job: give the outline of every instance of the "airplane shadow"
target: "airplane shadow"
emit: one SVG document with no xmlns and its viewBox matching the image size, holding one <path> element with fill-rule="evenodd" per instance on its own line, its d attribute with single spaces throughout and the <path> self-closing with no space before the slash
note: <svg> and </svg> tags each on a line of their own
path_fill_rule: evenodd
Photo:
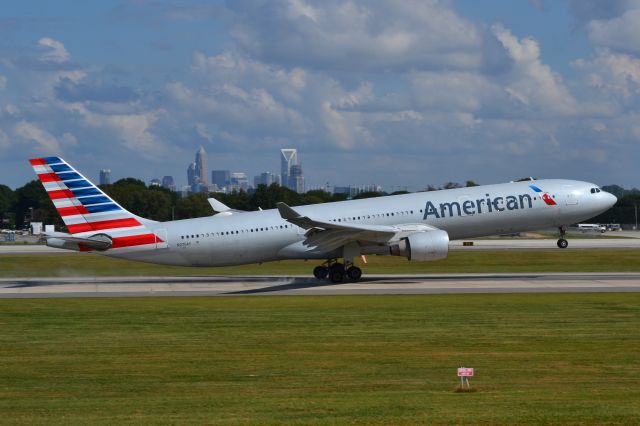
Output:
<svg viewBox="0 0 640 426">
<path fill-rule="evenodd" d="M 408 276 L 399 275 L 397 276 L 373 277 L 363 278 L 357 282 L 353 283 L 348 281 L 337 283 L 311 278 L 293 278 L 289 283 L 224 293 L 229 295 L 250 294 L 255 294 L 303 289 L 325 287 L 339 286 L 345 284 L 361 284 L 383 282 L 386 284 L 408 284 L 432 281 L 464 281 L 491 280 L 495 281 L 499 280 L 522 279 L 535 279 L 540 277 L 537 275 L 506 275 L 468 276 L 470 275 L 440 276 L 429 275 L 421 276 Z M 243 277 L 243 281 L 248 281 L 247 277 Z"/>
<path fill-rule="evenodd" d="M 274 292 L 323 287 L 339 286 L 344 283 L 336 283 L 310 278 L 295 278 L 290 282 L 285 284 L 281 284 L 259 288 L 222 293 L 229 295 L 256 294 Z"/>
</svg>

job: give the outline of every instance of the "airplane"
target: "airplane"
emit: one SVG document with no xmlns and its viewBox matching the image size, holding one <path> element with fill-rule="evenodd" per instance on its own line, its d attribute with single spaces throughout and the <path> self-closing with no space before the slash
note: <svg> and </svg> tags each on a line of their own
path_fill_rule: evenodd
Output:
<svg viewBox="0 0 640 426">
<path fill-rule="evenodd" d="M 294 207 L 277 202 L 277 208 L 250 212 L 234 210 L 213 198 L 209 199 L 215 214 L 209 217 L 161 222 L 146 219 L 130 213 L 60 157 L 45 157 L 28 160 L 66 225 L 68 233 L 56 232 L 44 234 L 49 247 L 86 252 L 93 252 L 112 257 L 158 264 L 204 267 L 237 265 L 290 259 L 323 260 L 313 271 L 314 277 L 338 283 L 347 280 L 355 282 L 361 278 L 363 272 L 353 261 L 360 256 L 373 255 L 404 256 L 410 261 L 431 261 L 447 258 L 450 240 L 529 231 L 553 227 L 559 230 L 558 248 L 565 248 L 569 245 L 565 237 L 567 225 L 584 221 L 605 211 L 616 203 L 617 198 L 591 183 L 572 180 L 533 180 L 327 203 Z"/>
</svg>

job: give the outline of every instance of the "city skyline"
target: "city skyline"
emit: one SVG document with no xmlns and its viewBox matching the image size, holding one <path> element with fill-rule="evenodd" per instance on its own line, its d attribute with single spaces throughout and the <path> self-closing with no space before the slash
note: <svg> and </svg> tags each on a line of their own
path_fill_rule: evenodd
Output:
<svg viewBox="0 0 640 426">
<path fill-rule="evenodd" d="M 301 164 L 298 157 L 297 149 L 293 148 L 280 149 L 281 173 L 284 174 L 287 185 L 283 185 L 282 174 L 278 175 L 265 171 L 254 176 L 252 186 L 246 172 L 241 171 L 219 170 L 215 169 L 211 170 L 211 183 L 203 185 L 199 176 L 208 170 L 208 156 L 202 145 L 196 153 L 196 161 L 189 163 L 187 170 L 187 185 L 178 186 L 173 176 L 165 174 L 162 179 L 154 177 L 144 182 L 151 186 L 156 185 L 185 194 L 199 192 L 231 192 L 241 190 L 247 191 L 256 188 L 261 185 L 279 184 L 299 193 L 314 189 L 320 189 L 328 192 L 343 193 L 354 196 L 362 192 L 384 192 L 383 186 L 376 184 L 353 185 L 337 184 L 331 187 L 328 183 L 306 189 Z M 100 169 L 100 185 L 111 183 L 110 169 Z"/>
</svg>

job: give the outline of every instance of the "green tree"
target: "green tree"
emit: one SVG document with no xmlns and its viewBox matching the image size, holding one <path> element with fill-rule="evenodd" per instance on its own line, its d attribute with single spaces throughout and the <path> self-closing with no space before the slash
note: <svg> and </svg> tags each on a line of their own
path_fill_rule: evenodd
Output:
<svg viewBox="0 0 640 426">
<path fill-rule="evenodd" d="M 359 199 L 374 198 L 386 195 L 386 193 L 374 191 L 365 191 L 367 192 L 362 192 L 353 197 L 353 199 Z"/>
<path fill-rule="evenodd" d="M 209 216 L 213 215 L 213 210 L 207 200 L 207 195 L 204 193 L 198 193 L 196 194 L 192 194 L 186 197 L 178 199 L 175 208 L 175 215 L 176 219 L 184 219 Z"/>
<path fill-rule="evenodd" d="M 12 214 L 10 214 L 12 209 L 16 203 L 17 199 L 16 195 L 12 189 L 5 185 L 0 185 L 0 228 L 6 226 L 13 227 L 14 225 L 12 221 L 15 216 Z"/>
<path fill-rule="evenodd" d="M 20 228 L 24 227 L 29 220 L 56 225 L 60 230 L 64 225 L 61 218 L 47 194 L 43 186 L 39 181 L 34 180 L 15 190 L 16 201 L 12 210 L 15 215 L 16 226 Z"/>
<path fill-rule="evenodd" d="M 170 220 L 172 216 L 172 208 L 175 204 L 175 199 L 171 192 L 164 188 L 153 186 L 148 188 L 145 183 L 139 180 L 131 178 L 126 178 L 118 181 L 113 184 L 100 186 L 102 190 L 111 197 L 124 208 L 135 214 L 148 219 L 163 221 Z"/>
</svg>

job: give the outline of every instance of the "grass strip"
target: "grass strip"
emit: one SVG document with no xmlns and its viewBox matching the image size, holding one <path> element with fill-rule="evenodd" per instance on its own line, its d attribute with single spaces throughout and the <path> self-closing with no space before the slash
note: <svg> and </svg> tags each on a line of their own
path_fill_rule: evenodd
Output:
<svg viewBox="0 0 640 426">
<path fill-rule="evenodd" d="M 0 410 L 3 424 L 147 424 L 382 424 L 635 424 L 640 416 L 640 294 L 571 294 L 296 297 L 61 299 L 0 300 Z M 477 392 L 457 393 L 456 368 L 463 365 L 477 369 L 471 384 Z"/>
</svg>

